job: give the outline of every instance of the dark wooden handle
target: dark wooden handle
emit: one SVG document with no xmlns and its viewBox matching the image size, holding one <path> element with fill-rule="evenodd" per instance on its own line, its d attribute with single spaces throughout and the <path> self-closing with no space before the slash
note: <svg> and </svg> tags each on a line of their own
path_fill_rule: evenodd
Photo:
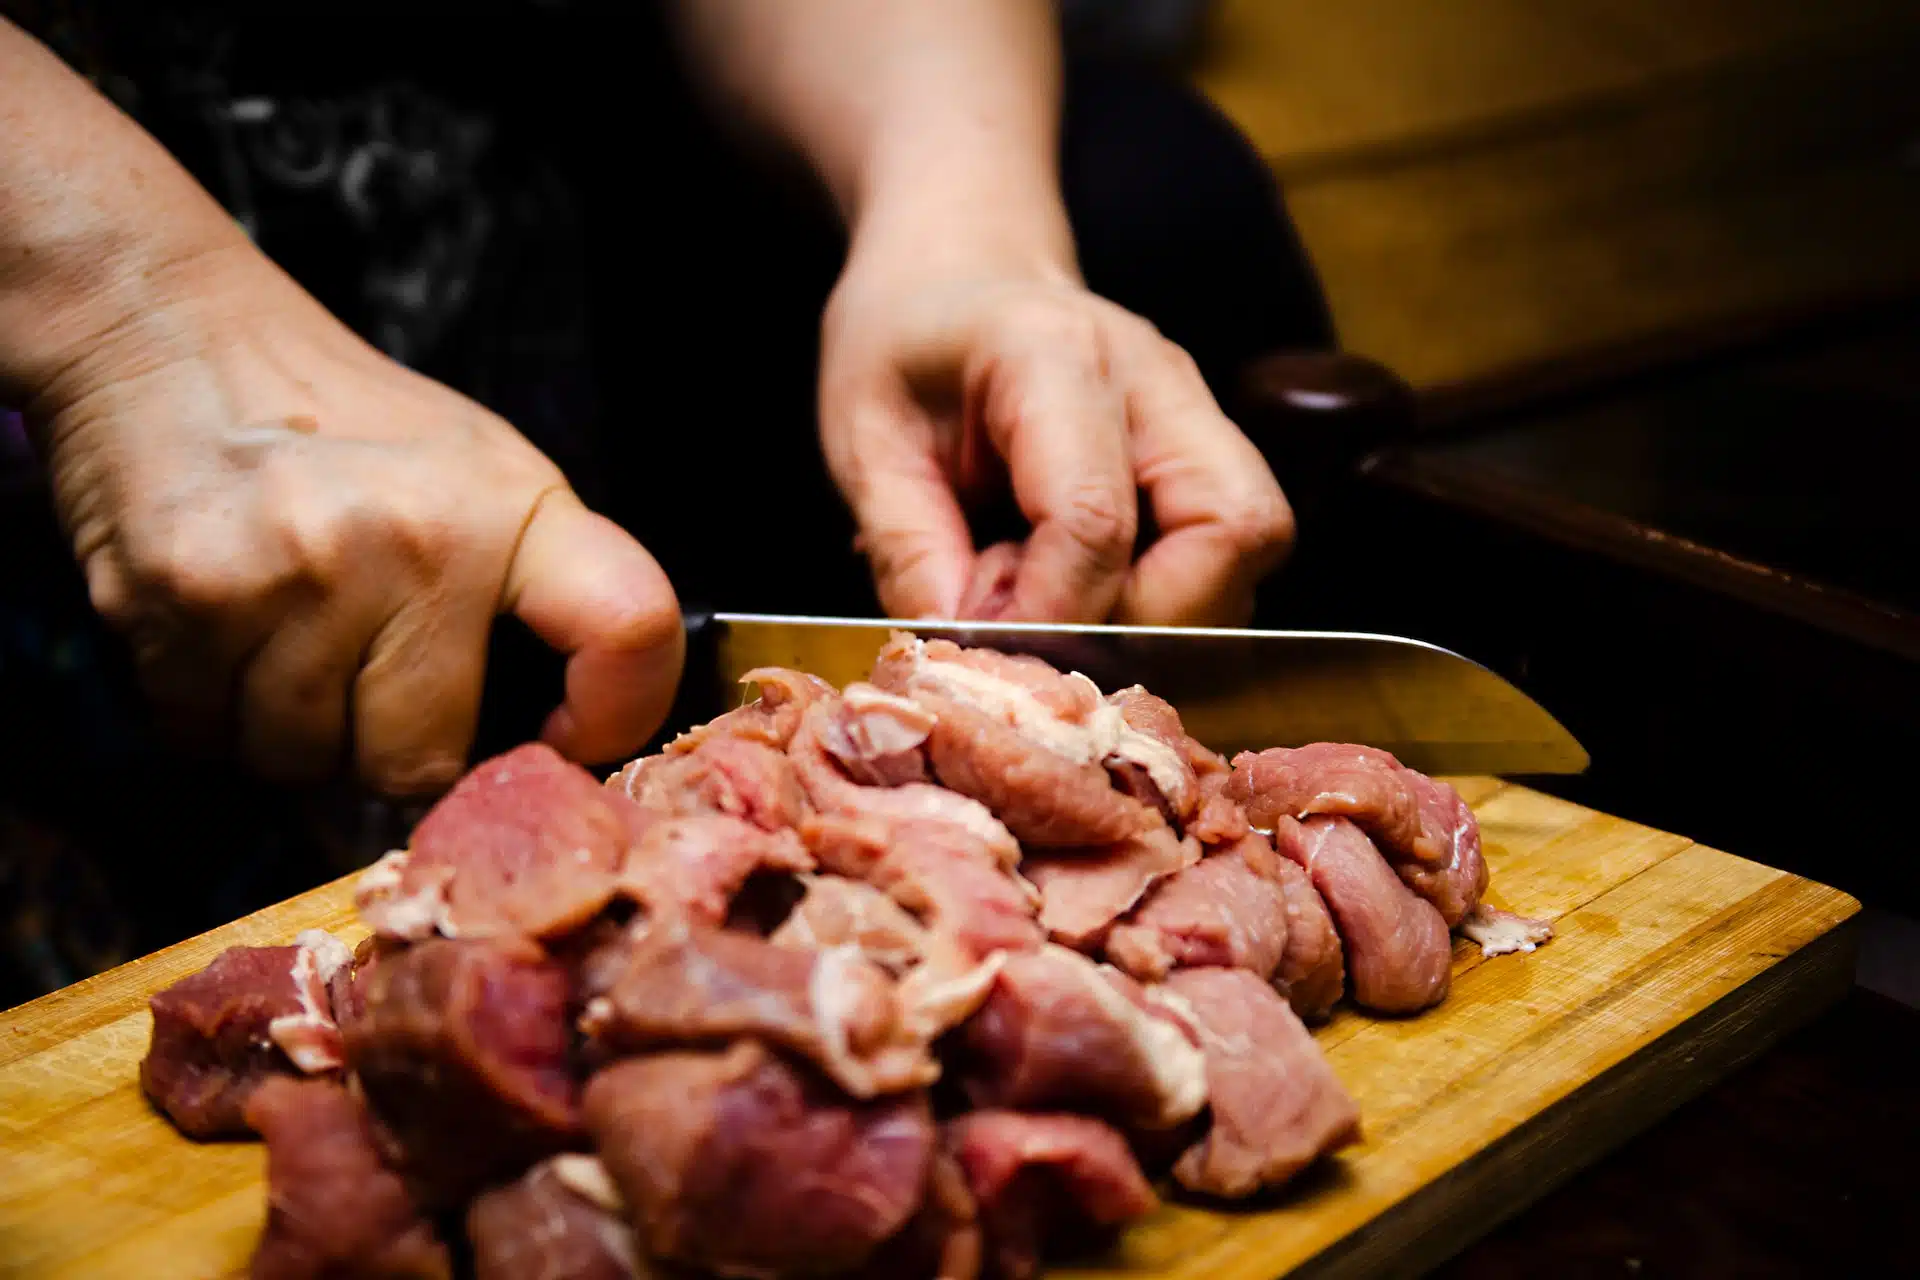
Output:
<svg viewBox="0 0 1920 1280">
<path fill-rule="evenodd" d="M 1337 351 L 1285 351 L 1260 358 L 1246 369 L 1231 409 L 1239 426 L 1259 449 L 1285 489 L 1298 515 L 1309 519 L 1350 482 L 1365 457 L 1411 431 L 1415 422 L 1412 390 L 1385 366 L 1361 356 Z"/>
</svg>

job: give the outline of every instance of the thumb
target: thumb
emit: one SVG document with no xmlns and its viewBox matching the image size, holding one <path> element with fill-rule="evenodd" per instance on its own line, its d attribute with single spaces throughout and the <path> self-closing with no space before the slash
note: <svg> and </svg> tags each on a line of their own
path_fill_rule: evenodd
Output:
<svg viewBox="0 0 1920 1280">
<path fill-rule="evenodd" d="M 852 482 L 844 486 L 860 531 L 856 545 L 870 562 L 879 598 L 888 615 L 897 618 L 949 618 L 955 616 L 971 570 L 973 547 L 966 520 L 949 481 L 933 453 L 907 437 L 907 432 L 868 432 L 860 442 Z"/>
<path fill-rule="evenodd" d="M 548 719 L 542 737 L 568 757 L 584 763 L 607 763 L 635 752 L 660 725 L 670 709 L 684 659 L 684 636 L 676 597 L 660 565 L 623 528 L 587 509 L 571 491 L 557 487 L 543 496 L 530 517 L 509 567 L 501 607 L 517 616 L 544 641 L 567 655 L 565 700 Z"/>
</svg>

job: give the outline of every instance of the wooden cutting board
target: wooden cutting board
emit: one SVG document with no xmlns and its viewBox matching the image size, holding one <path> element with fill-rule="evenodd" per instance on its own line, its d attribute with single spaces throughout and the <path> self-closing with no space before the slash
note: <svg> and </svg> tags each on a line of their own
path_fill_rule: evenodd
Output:
<svg viewBox="0 0 1920 1280">
<path fill-rule="evenodd" d="M 1089 1280 L 1273 1280 L 1280 1276 L 1414 1275 L 1471 1241 L 1838 998 L 1851 982 L 1854 900 L 1836 890 L 1491 778 L 1457 782 L 1481 817 L 1497 905 L 1555 920 L 1559 937 L 1535 953 L 1483 960 L 1469 943 L 1456 947 L 1453 995 L 1436 1011 L 1402 1022 L 1341 1013 L 1317 1034 L 1336 1071 L 1360 1103 L 1367 1139 L 1324 1172 L 1264 1203 L 1225 1210 L 1175 1202 L 1134 1228 L 1109 1255 L 1054 1273 Z M 150 1030 L 146 997 L 233 945 L 286 943 L 300 928 L 323 927 L 357 941 L 348 882 L 337 882 L 0 1016 L 0 1276 L 159 1279 L 242 1275 L 264 1214 L 263 1149 L 253 1144 L 199 1146 L 180 1138 L 143 1103 L 135 1078 Z"/>
</svg>

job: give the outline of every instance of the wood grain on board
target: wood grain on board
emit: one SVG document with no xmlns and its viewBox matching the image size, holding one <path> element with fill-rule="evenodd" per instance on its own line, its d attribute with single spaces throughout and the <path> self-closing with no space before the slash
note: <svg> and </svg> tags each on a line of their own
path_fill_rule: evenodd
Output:
<svg viewBox="0 0 1920 1280">
<path fill-rule="evenodd" d="M 1853 900 L 1836 890 L 1491 778 L 1458 780 L 1480 816 L 1498 904 L 1556 919 L 1559 937 L 1534 954 L 1485 960 L 1467 943 L 1456 949 L 1454 992 L 1439 1009 L 1407 1021 L 1339 1014 L 1318 1037 L 1362 1108 L 1365 1142 L 1285 1194 L 1230 1210 L 1174 1201 L 1131 1230 L 1111 1253 L 1056 1272 L 1085 1280 L 1270 1280 L 1283 1275 L 1404 1274 L 1433 1264 L 1700 1090 L 1841 994 L 1849 979 Z M 135 1078 L 150 1028 L 146 997 L 234 943 L 284 942 L 302 927 L 326 927 L 354 939 L 349 884 L 341 881 L 7 1013 L 0 1020 L 0 1275 L 37 1278 L 130 1275 L 162 1280 L 241 1275 L 264 1214 L 263 1151 L 255 1144 L 196 1145 L 181 1138 L 143 1102 Z"/>
</svg>

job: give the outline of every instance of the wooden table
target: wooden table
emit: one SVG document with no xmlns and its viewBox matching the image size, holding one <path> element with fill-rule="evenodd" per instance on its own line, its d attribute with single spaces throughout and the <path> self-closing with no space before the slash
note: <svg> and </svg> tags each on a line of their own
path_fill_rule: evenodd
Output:
<svg viewBox="0 0 1920 1280">
<path fill-rule="evenodd" d="M 1840 892 L 1666 834 L 1488 778 L 1459 780 L 1481 819 L 1498 903 L 1556 920 L 1557 938 L 1535 954 L 1484 960 L 1470 943 L 1456 948 L 1453 993 L 1441 1007 L 1413 1020 L 1375 1019 L 1342 1010 L 1316 1036 L 1361 1108 L 1366 1140 L 1323 1173 L 1274 1198 L 1227 1210 L 1176 1201 L 1133 1228 L 1113 1253 L 1062 1273 L 1088 1280 L 1273 1280 L 1273 1276 L 1408 1274 L 1437 1263 L 1761 1051 L 1842 995 L 1850 978 L 1853 901 Z M 146 1107 L 134 1081 L 149 1029 L 145 996 L 237 942 L 282 942 L 304 926 L 352 932 L 348 885 L 333 884 L 11 1012 L 0 1023 L 0 1261 L 16 1276 L 224 1276 L 243 1265 L 262 1216 L 261 1149 L 250 1145 L 195 1146 L 178 1137 Z"/>
</svg>

